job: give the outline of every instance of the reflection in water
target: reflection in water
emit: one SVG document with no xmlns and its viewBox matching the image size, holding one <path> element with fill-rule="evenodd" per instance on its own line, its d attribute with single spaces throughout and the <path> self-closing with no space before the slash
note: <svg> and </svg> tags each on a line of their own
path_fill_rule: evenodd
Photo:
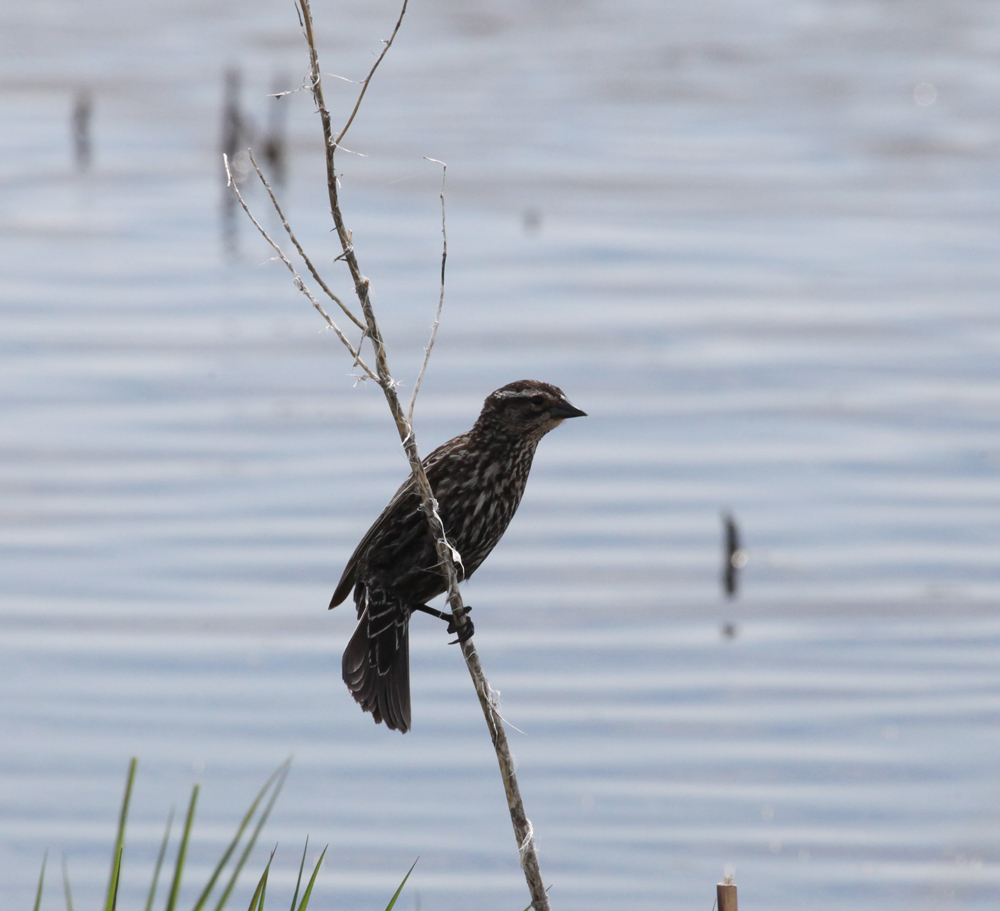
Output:
<svg viewBox="0 0 1000 911">
<path fill-rule="evenodd" d="M 241 106 L 242 73 L 239 69 L 231 68 L 224 73 L 223 102 L 221 112 L 220 150 L 230 163 L 229 172 L 237 185 L 242 185 L 248 172 L 247 149 L 253 141 L 252 123 Z M 242 216 L 235 193 L 228 185 L 228 175 L 220 159 L 220 171 L 222 183 L 221 208 L 221 225 L 223 249 L 227 261 L 233 262 L 239 258 L 239 226 L 237 218 Z"/>
<path fill-rule="evenodd" d="M 251 144 L 253 137 L 252 123 L 242 109 L 241 102 L 241 92 L 243 79 L 241 71 L 235 68 L 231 68 L 225 71 L 221 122 L 220 147 L 222 152 L 232 160 L 238 152 L 243 151 Z"/>
<path fill-rule="evenodd" d="M 273 78 L 270 92 L 264 99 L 266 106 L 266 130 L 259 136 L 253 125 L 253 120 L 244 108 L 242 101 L 243 76 L 240 70 L 231 67 L 224 75 L 223 105 L 221 115 L 220 150 L 228 159 L 233 180 L 245 193 L 247 178 L 254 175 L 250 152 L 256 139 L 260 138 L 260 154 L 258 162 L 274 188 L 283 189 L 287 175 L 287 126 L 290 91 L 288 76 L 279 74 Z M 225 261 L 232 263 L 239 259 L 240 221 L 245 217 L 231 188 L 227 186 L 227 175 L 223 166 L 222 171 L 223 188 L 220 219 Z"/>
<path fill-rule="evenodd" d="M 289 105 L 290 81 L 287 75 L 278 75 L 272 81 L 272 90 L 267 103 L 267 131 L 263 139 L 262 152 L 263 163 L 268 166 L 267 175 L 272 186 L 280 188 L 284 186 L 287 173 L 287 120 Z"/>
</svg>

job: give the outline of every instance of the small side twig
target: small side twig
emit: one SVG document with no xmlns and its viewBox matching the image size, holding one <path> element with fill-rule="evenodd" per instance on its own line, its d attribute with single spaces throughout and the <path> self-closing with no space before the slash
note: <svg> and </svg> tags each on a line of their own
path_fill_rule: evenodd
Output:
<svg viewBox="0 0 1000 911">
<path fill-rule="evenodd" d="M 391 47 L 401 25 L 407 9 L 408 0 L 404 0 L 397 22 L 389 39 L 385 40 L 383 49 L 373 65 L 367 76 L 363 81 L 361 91 L 348 120 L 334 142 L 337 147 L 352 124 L 358 112 L 371 80 L 375 72 Z"/>
<path fill-rule="evenodd" d="M 436 339 L 442 311 L 445 289 L 445 274 L 447 258 L 447 242 L 445 196 L 445 187 L 447 164 L 438 160 L 425 157 L 425 160 L 442 165 L 442 177 L 440 194 L 442 235 L 443 241 L 441 262 L 439 299 L 428 345 L 425 349 L 424 355 L 411 397 L 408 410 L 408 422 L 412 426 L 415 403 Z"/>
<path fill-rule="evenodd" d="M 250 160 L 261 182 L 269 195 L 273 207 L 290 239 L 315 280 L 330 299 L 334 301 L 351 321 L 359 328 L 364 329 L 364 324 L 358 320 L 350 310 L 326 284 L 303 249 L 289 224 L 269 183 L 257 163 L 251 150 L 248 150 Z"/>
</svg>

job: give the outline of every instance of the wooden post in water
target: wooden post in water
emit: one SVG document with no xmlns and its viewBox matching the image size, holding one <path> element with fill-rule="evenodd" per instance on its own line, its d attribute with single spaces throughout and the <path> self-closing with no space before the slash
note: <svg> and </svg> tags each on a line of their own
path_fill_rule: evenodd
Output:
<svg viewBox="0 0 1000 911">
<path fill-rule="evenodd" d="M 717 905 L 718 911 L 737 911 L 737 887 L 732 881 L 732 875 L 726 875 L 724 881 L 717 884 Z"/>
</svg>

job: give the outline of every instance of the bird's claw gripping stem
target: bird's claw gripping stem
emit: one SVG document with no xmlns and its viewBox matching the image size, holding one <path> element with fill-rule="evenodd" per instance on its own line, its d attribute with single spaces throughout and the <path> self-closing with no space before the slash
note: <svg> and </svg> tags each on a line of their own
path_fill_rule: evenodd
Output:
<svg viewBox="0 0 1000 911">
<path fill-rule="evenodd" d="M 464 622 L 460 627 L 453 613 L 450 616 L 449 624 L 447 628 L 447 633 L 458 633 L 457 638 L 448 643 L 453 644 L 463 643 L 469 640 L 474 634 L 474 624 L 468 614 L 471 610 L 470 606 L 466 605 L 463 610 Z"/>
<path fill-rule="evenodd" d="M 474 635 L 474 623 L 468 615 L 472 608 L 466 604 L 463 609 L 463 614 L 465 621 L 460 628 L 453 613 L 446 613 L 425 605 L 419 605 L 413 608 L 448 622 L 447 633 L 452 634 L 458 633 L 458 637 L 448 644 L 464 643 Z"/>
</svg>

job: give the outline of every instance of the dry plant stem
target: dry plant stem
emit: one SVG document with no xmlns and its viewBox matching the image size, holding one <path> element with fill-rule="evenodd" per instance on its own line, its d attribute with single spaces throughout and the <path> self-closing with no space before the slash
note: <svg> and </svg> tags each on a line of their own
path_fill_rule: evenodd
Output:
<svg viewBox="0 0 1000 911">
<path fill-rule="evenodd" d="M 224 154 L 223 158 L 229 184 L 233 189 L 242 208 L 259 232 L 276 252 L 282 261 L 292 274 L 296 288 L 305 295 L 353 356 L 355 364 L 361 367 L 369 377 L 378 381 L 378 377 L 360 357 L 360 353 L 351 343 L 306 286 L 291 262 L 277 243 L 271 238 L 263 227 L 252 214 L 231 174 L 228 156 Z"/>
<path fill-rule="evenodd" d="M 298 0 L 300 17 L 309 49 L 311 87 L 323 127 L 331 214 L 367 325 L 366 333 L 374 345 L 377 379 L 389 406 L 412 471 L 435 544 L 440 566 L 447 580 L 448 601 L 460 629 L 466 624 L 465 611 L 458 585 L 459 577 L 456 562 L 460 563 L 460 556 L 448 542 L 437 508 L 437 502 L 422 465 L 413 432 L 395 389 L 396 384 L 389 371 L 385 349 L 370 297 L 370 282 L 361 272 L 353 246 L 351 234 L 345 226 L 339 203 L 339 190 L 334 160 L 337 144 L 356 114 L 360 98 L 347 125 L 334 140 L 330 113 L 325 104 L 309 0 Z M 551 911 L 541 877 L 531 825 L 525 814 L 503 725 L 491 697 L 491 692 L 473 643 L 469 640 L 462 644 L 462 650 L 486 718 L 499 763 L 521 860 L 535 911 Z M 365 88 L 392 41 L 391 37 L 365 83 Z M 394 38 L 406 9 L 405 0 L 393 34 Z"/>
<path fill-rule="evenodd" d="M 503 725 L 503 721 L 497 710 L 495 698 L 483 671 L 476 649 L 470 639 L 462 644 L 463 655 L 475 686 L 484 715 L 486 719 L 500 768 L 511 818 L 518 844 L 521 866 L 525 876 L 535 911 L 550 911 L 550 906 L 540 871 L 532 826 L 525 812 L 514 767 L 514 762 Z M 449 594 L 449 603 L 455 611 L 455 602 Z"/>
<path fill-rule="evenodd" d="M 428 345 L 424 353 L 424 357 L 415 383 L 408 410 L 408 420 L 412 428 L 415 403 L 436 339 L 442 311 L 445 289 L 445 276 L 447 257 L 447 243 L 445 197 L 445 185 L 447 165 L 435 159 L 424 159 L 442 165 L 442 177 L 440 197 L 441 205 L 441 218 L 443 243 L 441 265 L 439 299 Z"/>
</svg>

